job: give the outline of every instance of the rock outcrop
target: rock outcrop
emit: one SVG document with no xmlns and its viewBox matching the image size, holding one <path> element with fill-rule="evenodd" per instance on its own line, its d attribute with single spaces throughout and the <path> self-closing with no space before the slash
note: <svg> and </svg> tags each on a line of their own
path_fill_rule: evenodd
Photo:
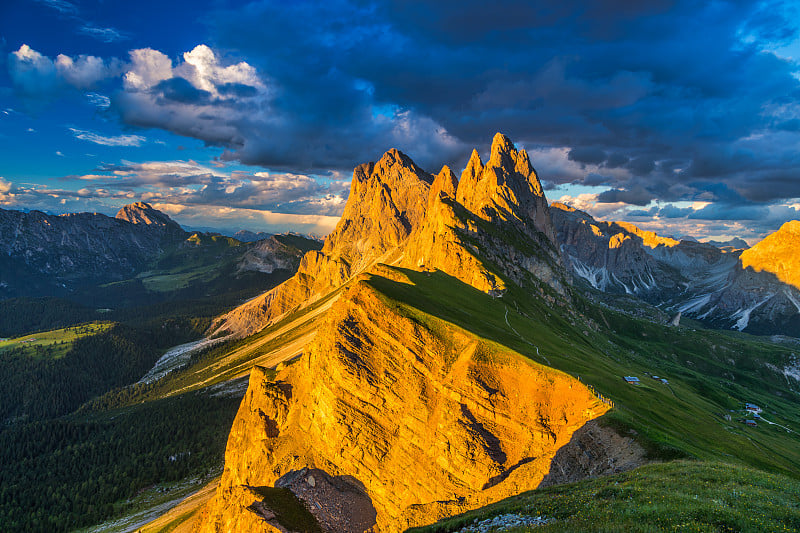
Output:
<svg viewBox="0 0 800 533">
<path fill-rule="evenodd" d="M 402 310 L 390 306 L 365 282 L 357 282 L 333 305 L 318 335 L 299 362 L 288 367 L 273 380 L 255 368 L 229 437 L 224 473 L 216 497 L 197 526 L 197 531 L 270 531 L 272 526 L 250 508 L 270 505 L 251 488 L 277 485 L 307 468 L 324 471 L 329 477 L 356 480 L 376 510 L 374 531 L 395 532 L 486 504 L 537 486 L 550 469 L 551 461 L 557 450 L 569 442 L 575 430 L 607 410 L 580 382 L 561 372 L 538 365 L 513 352 L 505 352 L 441 321 L 426 323 L 406 317 Z M 332 503 L 321 498 L 308 505 L 312 513 L 323 514 Z"/>
<path fill-rule="evenodd" d="M 448 167 L 443 168 L 431 188 L 425 220 L 406 246 L 404 264 L 441 270 L 485 292 L 501 294 L 507 281 L 523 286 L 545 285 L 561 295 L 565 293 L 564 267 L 556 245 L 555 233 L 542 187 L 525 150 L 517 150 L 508 138 L 498 132 L 492 143 L 490 160 L 484 165 L 475 150 L 458 182 Z"/>
<path fill-rule="evenodd" d="M 429 191 L 433 178 L 414 164 L 409 158 L 394 148 L 387 152 L 376 164 L 368 163 L 358 166 L 354 171 L 350 194 L 341 219 L 332 233 L 326 238 L 322 250 L 309 252 L 303 257 L 296 275 L 283 284 L 225 315 L 211 326 L 217 332 L 226 331 L 242 336 L 256 332 L 302 304 L 309 303 L 343 285 L 352 277 L 379 261 L 390 261 L 424 216 Z"/>
<path fill-rule="evenodd" d="M 752 247 L 742 252 L 740 258 L 743 269 L 750 268 L 757 272 L 765 271 L 774 274 L 779 280 L 800 290 L 800 220 L 793 220 L 783 224 L 779 230 L 769 235 Z"/>
</svg>

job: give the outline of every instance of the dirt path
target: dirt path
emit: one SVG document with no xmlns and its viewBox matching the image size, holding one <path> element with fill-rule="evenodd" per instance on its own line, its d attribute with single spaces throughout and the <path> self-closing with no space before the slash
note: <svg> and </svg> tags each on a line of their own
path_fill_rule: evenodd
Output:
<svg viewBox="0 0 800 533">
<path fill-rule="evenodd" d="M 552 366 L 552 364 L 547 357 L 542 354 L 540 354 L 538 346 L 530 342 L 521 335 L 510 323 L 508 319 L 508 307 L 505 307 L 505 321 L 509 328 L 524 342 L 534 347 L 536 351 L 536 355 L 544 360 L 548 365 L 548 366 Z"/>
</svg>

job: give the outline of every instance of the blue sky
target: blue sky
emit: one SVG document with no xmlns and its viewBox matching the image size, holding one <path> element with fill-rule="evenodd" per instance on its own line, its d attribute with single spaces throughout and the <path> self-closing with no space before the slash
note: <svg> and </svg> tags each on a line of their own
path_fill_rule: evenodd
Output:
<svg viewBox="0 0 800 533">
<path fill-rule="evenodd" d="M 561 1 L 557 2 L 444 0 L 438 2 L 337 0 L 318 2 L 255 1 L 129 2 L 60 0 L 4 1 L 0 7 L 0 207 L 52 212 L 97 211 L 111 214 L 123 203 L 146 200 L 189 227 L 327 233 L 335 222 L 346 200 L 352 168 L 396 146 L 432 173 L 445 164 L 462 169 L 473 146 L 484 154 L 495 131 L 502 131 L 529 151 L 551 201 L 561 199 L 604 219 L 623 219 L 667 235 L 724 238 L 740 235 L 752 243 L 790 219 L 800 218 L 800 7 L 797 2 Z"/>
</svg>

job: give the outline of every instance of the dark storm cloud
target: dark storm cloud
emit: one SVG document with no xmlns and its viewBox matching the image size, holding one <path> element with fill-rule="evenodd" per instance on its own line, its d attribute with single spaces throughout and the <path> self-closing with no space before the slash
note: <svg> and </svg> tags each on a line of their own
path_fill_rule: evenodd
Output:
<svg viewBox="0 0 800 533">
<path fill-rule="evenodd" d="M 607 185 L 613 182 L 613 178 L 595 173 L 590 173 L 582 180 L 581 184 L 588 186 L 594 186 Z"/>
<path fill-rule="evenodd" d="M 204 90 L 198 89 L 187 80 L 180 77 L 175 77 L 159 82 L 153 89 L 154 92 L 167 100 L 183 104 L 196 105 L 205 105 L 211 102 L 211 93 Z"/>
<path fill-rule="evenodd" d="M 375 159 L 390 146 L 400 148 L 431 172 L 444 163 L 460 169 L 473 146 L 484 152 L 494 131 L 503 131 L 522 146 L 551 158 L 533 164 L 546 171 L 541 177 L 551 184 L 608 185 L 599 201 L 642 205 L 650 200 L 678 201 L 765 202 L 800 197 L 800 154 L 800 82 L 793 74 L 800 70 L 798 62 L 772 53 L 798 38 L 799 13 L 789 2 L 574 1 L 548 2 L 497 0 L 489 6 L 480 0 L 402 1 L 331 0 L 327 2 L 260 0 L 233 10 L 220 10 L 205 16 L 213 47 L 199 46 L 182 59 L 149 49 L 131 50 L 122 89 L 111 95 L 109 110 L 131 126 L 163 129 L 223 148 L 222 159 L 300 172 L 348 170 L 360 162 Z M 52 87 L 62 78 L 80 88 L 105 79 L 108 63 L 58 60 L 20 53 L 8 59 L 16 90 Z M 57 12 L 69 13 L 76 4 L 41 0 Z M 737 199 L 720 196 L 721 186 Z"/>
<path fill-rule="evenodd" d="M 613 189 L 599 193 L 597 200 L 600 203 L 616 203 L 620 202 L 635 205 L 644 206 L 650 203 L 655 197 L 651 192 L 639 186 L 635 186 L 630 189 Z"/>
<path fill-rule="evenodd" d="M 652 182 L 724 181 L 752 200 L 800 195 L 798 181 L 768 191 L 750 187 L 743 169 L 762 166 L 756 179 L 790 169 L 793 162 L 779 154 L 767 163 L 757 149 L 756 133 L 766 139 L 778 131 L 796 134 L 800 100 L 795 63 L 765 51 L 797 38 L 797 20 L 780 4 L 665 2 L 538 2 L 498 0 L 489 7 L 477 1 L 407 2 L 379 3 L 337 0 L 323 4 L 255 2 L 243 10 L 215 14 L 212 32 L 219 45 L 238 50 L 271 79 L 278 94 L 272 105 L 280 120 L 266 129 L 261 121 L 241 125 L 247 145 L 233 148 L 228 156 L 266 165 L 333 165 L 343 169 L 386 148 L 371 140 L 396 140 L 412 157 L 460 165 L 471 146 L 483 147 L 494 131 L 503 131 L 526 147 L 568 147 L 571 161 L 625 169 L 638 181 L 633 189 L 622 182 L 605 196 L 643 201 L 646 189 L 658 194 L 670 188 Z M 407 113 L 418 131 L 405 138 L 389 135 L 387 126 L 374 119 L 384 109 L 388 121 L 398 121 L 394 112 Z M 440 126 L 455 138 L 455 144 L 427 147 Z M 355 143 L 365 150 L 347 148 Z"/>
<path fill-rule="evenodd" d="M 607 156 L 605 151 L 599 148 L 593 147 L 580 147 L 571 149 L 568 155 L 568 160 L 584 163 L 599 164 L 604 162 Z"/>
</svg>

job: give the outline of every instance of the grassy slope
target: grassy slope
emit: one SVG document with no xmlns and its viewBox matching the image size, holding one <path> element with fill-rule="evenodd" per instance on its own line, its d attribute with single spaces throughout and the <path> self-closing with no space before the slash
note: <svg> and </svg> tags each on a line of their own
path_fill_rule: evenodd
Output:
<svg viewBox="0 0 800 533">
<path fill-rule="evenodd" d="M 403 269 L 410 284 L 375 276 L 368 282 L 398 305 L 449 321 L 479 336 L 506 346 L 537 361 L 573 374 L 615 402 L 615 409 L 605 417 L 607 423 L 638 432 L 637 437 L 655 457 L 670 458 L 685 456 L 739 463 L 800 477 L 800 435 L 762 423 L 756 428 L 748 428 L 736 421 L 745 401 L 754 402 L 765 408 L 764 417 L 800 432 L 799 394 L 789 387 L 784 377 L 763 365 L 767 363 L 782 367 L 792 349 L 749 336 L 712 331 L 670 328 L 585 304 L 582 314 L 561 313 L 524 293 L 511 291 L 502 298 L 494 299 L 440 272 L 429 275 Z M 644 384 L 637 387 L 627 385 L 621 377 L 626 375 L 638 375 Z M 669 378 L 670 385 L 666 386 L 647 377 L 645 371 Z M 723 419 L 724 414 L 732 414 L 733 421 Z"/>
<path fill-rule="evenodd" d="M 543 526 L 509 529 L 505 531 L 563 532 L 568 531 L 639 532 L 666 531 L 708 532 L 734 532 L 797 531 L 800 527 L 800 482 L 795 479 L 746 467 L 717 463 L 677 461 L 645 466 L 631 472 L 528 492 L 501 501 L 478 510 L 445 520 L 431 526 L 412 529 L 408 532 L 441 533 L 455 531 L 474 522 L 508 513 L 547 517 L 551 522 Z"/>
<path fill-rule="evenodd" d="M 109 323 L 91 323 L 83 325 L 48 331 L 0 341 L 0 351 L 9 348 L 21 348 L 25 353 L 21 355 L 37 356 L 38 352 L 36 347 L 54 347 L 52 351 L 48 352 L 51 357 L 55 358 L 62 357 L 71 347 L 73 342 L 79 338 L 96 334 L 106 330 L 113 325 Z"/>
</svg>

